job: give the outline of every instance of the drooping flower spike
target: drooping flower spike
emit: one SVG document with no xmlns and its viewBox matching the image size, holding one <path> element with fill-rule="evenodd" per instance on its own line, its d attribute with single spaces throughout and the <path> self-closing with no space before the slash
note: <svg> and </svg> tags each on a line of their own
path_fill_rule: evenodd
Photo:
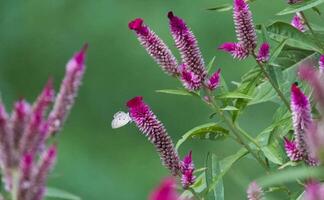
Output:
<svg viewBox="0 0 324 200">
<path fill-rule="evenodd" d="M 148 26 L 144 25 L 144 23 L 143 19 L 137 18 L 129 23 L 129 29 L 134 30 L 141 44 L 146 50 L 151 57 L 161 66 L 162 70 L 166 72 L 168 74 L 173 76 L 177 76 L 179 73 L 177 60 L 171 51 L 163 41 L 163 40 L 158 37 Z"/>
<path fill-rule="evenodd" d="M 192 151 L 190 151 L 188 155 L 185 156 L 181 162 L 181 171 L 182 175 L 181 180 L 183 188 L 186 189 L 190 187 L 190 186 L 194 184 L 195 180 L 194 172 L 195 168 L 192 158 Z"/>
<path fill-rule="evenodd" d="M 268 61 L 270 57 L 270 46 L 269 44 L 265 42 L 266 43 L 263 43 L 260 47 L 259 52 L 258 50 L 257 60 L 260 62 L 264 63 L 268 62 Z"/>
<path fill-rule="evenodd" d="M 256 182 L 252 182 L 249 186 L 247 190 L 247 196 L 248 200 L 262 200 L 264 199 L 264 195 L 262 189 Z"/>
<path fill-rule="evenodd" d="M 142 97 L 138 96 L 139 97 L 135 97 L 127 102 L 127 106 L 129 109 L 129 114 L 133 121 L 139 129 L 148 139 L 155 147 L 159 154 L 163 164 L 171 171 L 172 175 L 180 175 L 180 161 L 171 139 L 163 125 L 157 118 L 151 110 L 149 106 L 144 102 Z"/>
<path fill-rule="evenodd" d="M 157 188 L 150 194 L 149 199 L 150 200 L 180 200 L 180 198 L 176 190 L 176 181 L 175 179 L 170 177 L 163 180 Z"/>
<path fill-rule="evenodd" d="M 221 73 L 221 69 L 219 69 L 208 79 L 206 84 L 209 90 L 213 91 L 214 90 L 218 87 L 220 86 L 221 79 L 220 75 Z"/>
<path fill-rule="evenodd" d="M 297 29 L 302 32 L 305 32 L 306 30 L 306 28 L 305 23 L 303 19 L 300 15 L 300 14 L 297 13 L 297 14 L 293 16 L 293 18 L 291 22 L 291 25 Z"/>
<path fill-rule="evenodd" d="M 168 15 L 170 26 L 170 30 L 176 46 L 177 48 L 180 52 L 182 60 L 182 63 L 184 63 L 189 71 L 194 73 L 198 78 L 202 85 L 207 75 L 207 70 L 206 72 L 205 64 L 203 59 L 199 48 L 198 43 L 194 35 L 190 30 L 184 21 L 184 20 L 173 14 L 173 12 L 169 12 Z"/>
<path fill-rule="evenodd" d="M 303 160 L 303 156 L 299 151 L 298 149 L 295 141 L 290 141 L 289 139 L 285 138 L 284 139 L 284 145 L 286 153 L 290 160 L 295 162 L 298 161 Z"/>
<path fill-rule="evenodd" d="M 249 55 L 249 51 L 245 48 L 243 47 L 241 43 L 234 43 L 228 42 L 223 44 L 217 49 L 219 49 L 228 53 L 229 53 L 236 59 L 242 60 L 248 57 Z"/>
</svg>

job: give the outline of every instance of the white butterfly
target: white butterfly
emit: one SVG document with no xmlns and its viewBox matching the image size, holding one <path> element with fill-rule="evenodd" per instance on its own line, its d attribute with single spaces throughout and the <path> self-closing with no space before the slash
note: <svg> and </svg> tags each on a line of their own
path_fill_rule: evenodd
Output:
<svg viewBox="0 0 324 200">
<path fill-rule="evenodd" d="M 129 113 L 126 113 L 122 111 L 120 111 L 115 114 L 114 113 L 113 119 L 111 123 L 112 128 L 115 129 L 122 127 L 126 125 L 133 120 L 131 118 L 129 115 Z"/>
</svg>

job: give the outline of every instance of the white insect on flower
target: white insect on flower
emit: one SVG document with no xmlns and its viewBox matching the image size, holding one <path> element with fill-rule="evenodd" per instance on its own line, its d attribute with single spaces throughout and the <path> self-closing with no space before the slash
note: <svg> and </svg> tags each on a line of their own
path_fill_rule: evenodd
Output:
<svg viewBox="0 0 324 200">
<path fill-rule="evenodd" d="M 115 114 L 114 113 L 113 119 L 111 123 L 112 128 L 115 129 L 122 127 L 126 125 L 133 120 L 131 118 L 129 115 L 129 113 L 126 113 L 122 111 L 120 111 Z"/>
</svg>

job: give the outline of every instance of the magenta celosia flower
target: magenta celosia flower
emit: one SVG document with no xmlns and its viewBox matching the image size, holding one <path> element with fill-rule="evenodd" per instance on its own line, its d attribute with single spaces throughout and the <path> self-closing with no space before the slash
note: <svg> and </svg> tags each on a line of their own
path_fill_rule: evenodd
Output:
<svg viewBox="0 0 324 200">
<path fill-rule="evenodd" d="M 151 110 L 149 106 L 145 104 L 142 97 L 135 97 L 127 102 L 128 107 L 130 116 L 134 122 L 143 134 L 148 137 L 149 141 L 154 144 L 156 148 L 160 155 L 160 157 L 164 165 L 170 170 L 173 175 L 178 175 L 180 171 L 180 162 L 172 141 L 166 130 L 161 122 L 157 118 Z"/>
<path fill-rule="evenodd" d="M 262 44 L 260 48 L 257 56 L 257 60 L 260 62 L 266 63 L 266 61 L 267 63 L 270 57 L 270 46 L 269 44 L 265 42 L 265 43 Z"/>
<path fill-rule="evenodd" d="M 182 60 L 183 63 L 187 66 L 189 71 L 193 72 L 194 74 L 198 76 L 199 80 L 202 85 L 204 81 L 207 74 L 207 72 L 205 68 L 205 64 L 200 51 L 196 38 L 187 26 L 183 19 L 180 18 L 174 15 L 173 12 L 168 12 L 168 16 L 170 23 L 170 30 L 176 46 L 180 52 Z"/>
<path fill-rule="evenodd" d="M 181 68 L 181 73 L 180 75 L 181 81 L 183 85 L 187 90 L 191 91 L 195 91 L 200 89 L 201 85 L 201 81 L 198 75 L 197 75 L 193 72 L 189 70 L 185 64 L 182 64 L 180 68 Z"/>
<path fill-rule="evenodd" d="M 324 73 L 324 55 L 322 55 L 320 56 L 319 65 L 319 69 L 320 73 Z"/>
<path fill-rule="evenodd" d="M 255 28 L 253 23 L 252 14 L 249 8 L 248 2 L 247 4 L 244 0 L 234 0 L 233 11 L 234 20 L 236 31 L 238 41 L 243 45 L 241 46 L 250 51 L 251 51 L 255 49 L 257 45 L 257 38 Z"/>
<path fill-rule="evenodd" d="M 256 182 L 252 182 L 249 186 L 247 190 L 247 196 L 248 200 L 262 200 L 264 195 L 262 189 Z"/>
<path fill-rule="evenodd" d="M 59 92 L 57 96 L 52 110 L 49 116 L 49 131 L 51 134 L 59 131 L 68 115 L 77 95 L 79 87 L 81 84 L 84 72 L 85 72 L 85 60 L 86 52 L 88 45 L 86 44 L 80 51 L 76 53 L 73 57 L 68 63 L 66 67 L 66 73 Z"/>
<path fill-rule="evenodd" d="M 321 73 L 318 72 L 315 68 L 308 66 L 305 65 L 305 66 L 300 67 L 299 71 L 299 75 L 302 80 L 306 80 L 313 89 L 314 90 L 313 94 L 317 103 L 320 105 L 319 110 L 323 115 L 324 111 L 324 82 L 322 78 L 321 77 Z"/>
<path fill-rule="evenodd" d="M 290 4 L 294 4 L 299 3 L 304 1 L 302 0 L 288 0 L 288 2 L 286 3 Z"/>
<path fill-rule="evenodd" d="M 291 22 L 291 25 L 297 29 L 302 32 L 305 32 L 306 30 L 305 23 L 302 17 L 297 13 L 296 16 L 295 14 Z"/>
<path fill-rule="evenodd" d="M 30 187 L 31 187 L 31 183 L 34 172 L 35 171 L 33 167 L 34 163 L 33 162 L 34 156 L 31 154 L 28 154 L 24 155 L 21 161 L 20 166 L 21 176 L 19 182 L 18 200 L 19 199 L 27 199 L 27 195 Z"/>
<path fill-rule="evenodd" d="M 195 169 L 194 164 L 192 158 L 192 151 L 190 151 L 189 154 L 184 157 L 181 163 L 181 171 L 182 175 L 181 179 L 183 188 L 187 189 L 188 188 L 192 185 L 194 184 L 195 180 L 194 171 Z"/>
<path fill-rule="evenodd" d="M 291 141 L 286 138 L 284 138 L 284 142 L 285 150 L 287 155 L 291 161 L 299 161 L 303 159 L 303 155 L 300 153 L 298 149 L 295 141 Z"/>
<path fill-rule="evenodd" d="M 307 184 L 305 189 L 304 200 L 323 200 L 324 198 L 324 186 L 320 184 L 321 183 L 314 181 L 312 181 Z"/>
<path fill-rule="evenodd" d="M 291 105 L 292 115 L 294 130 L 295 139 L 297 148 L 303 157 L 307 157 L 307 148 L 305 138 L 306 137 L 305 132 L 312 122 L 311 110 L 311 106 L 308 98 L 300 89 L 296 84 L 293 84 L 291 88 Z"/>
<path fill-rule="evenodd" d="M 249 50 L 243 47 L 241 43 L 235 43 L 227 42 L 223 44 L 217 49 L 219 49 L 229 53 L 236 59 L 242 60 L 248 57 L 249 53 Z"/>
<path fill-rule="evenodd" d="M 149 200 L 180 200 L 178 193 L 177 195 L 176 187 L 176 183 L 175 179 L 171 178 L 165 178 L 161 183 L 150 195 L 149 198 Z"/>
<path fill-rule="evenodd" d="M 217 89 L 215 88 L 219 87 L 221 79 L 220 75 L 221 71 L 221 69 L 219 69 L 205 82 L 207 82 L 206 84 L 209 90 L 212 90 L 210 91 Z"/>
<path fill-rule="evenodd" d="M 306 138 L 307 144 L 310 154 L 311 159 L 310 157 L 309 163 L 313 165 L 318 165 L 320 160 L 322 162 L 323 162 L 324 156 L 324 135 L 322 130 L 323 130 L 324 123 L 322 121 L 320 122 L 314 121 L 308 129 L 306 133 L 307 133 L 307 137 Z"/>
<path fill-rule="evenodd" d="M 129 23 L 129 29 L 134 30 L 138 37 L 138 39 L 142 45 L 147 51 L 152 58 L 156 61 L 167 74 L 175 76 L 179 74 L 178 68 L 178 64 L 176 59 L 170 50 L 167 46 L 148 26 L 144 25 L 143 20 L 144 19 L 137 18 Z"/>
</svg>

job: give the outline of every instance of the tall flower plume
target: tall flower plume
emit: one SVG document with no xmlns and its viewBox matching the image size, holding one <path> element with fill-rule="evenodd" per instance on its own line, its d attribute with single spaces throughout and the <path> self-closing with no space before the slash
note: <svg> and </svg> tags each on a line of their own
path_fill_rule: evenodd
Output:
<svg viewBox="0 0 324 200">
<path fill-rule="evenodd" d="M 306 135 L 306 131 L 311 124 L 312 122 L 311 110 L 311 106 L 308 98 L 301 90 L 296 84 L 293 84 L 291 88 L 291 105 L 292 115 L 294 130 L 295 139 L 297 148 L 301 154 L 304 158 L 307 156 L 307 145 L 305 139 Z"/>
<path fill-rule="evenodd" d="M 6 191 L 14 194 L 13 199 L 22 200 L 43 200 L 46 189 L 46 180 L 49 173 L 55 162 L 57 155 L 55 145 L 48 147 L 48 138 L 53 132 L 57 132 L 62 125 L 74 101 L 75 96 L 81 81 L 84 70 L 84 60 L 85 48 L 73 57 L 71 61 L 68 63 L 64 80 L 61 85 L 61 90 L 56 99 L 55 94 L 51 78 L 48 82 L 32 106 L 22 98 L 15 103 L 11 115 L 7 114 L 4 106 L 0 101 L 0 163 L 2 175 Z M 52 111 L 48 112 L 49 108 L 52 103 L 55 105 Z M 53 123 L 58 120 L 60 122 L 59 126 L 53 126 Z M 55 130 L 49 128 L 55 127 Z M 15 192 L 11 191 L 15 189 Z"/>
<path fill-rule="evenodd" d="M 265 199 L 263 197 L 264 195 L 262 189 L 256 182 L 252 182 L 249 186 L 247 190 L 247 194 L 248 200 L 261 200 Z"/>
<path fill-rule="evenodd" d="M 78 92 L 78 90 L 82 82 L 83 77 L 85 70 L 85 61 L 86 51 L 89 45 L 85 44 L 81 50 L 75 54 L 71 60 L 67 63 L 65 77 L 60 88 L 60 90 L 55 100 L 54 106 L 49 116 L 49 132 L 54 133 L 58 132 L 62 127 L 69 113 L 71 108 L 73 105 Z"/>
<path fill-rule="evenodd" d="M 200 82 L 202 85 L 204 81 L 207 74 L 207 72 L 205 68 L 205 64 L 203 59 L 199 48 L 198 43 L 194 35 L 190 30 L 184 21 L 184 20 L 174 15 L 173 12 L 169 12 L 168 15 L 170 26 L 170 30 L 176 46 L 180 52 L 182 60 L 183 63 L 187 66 L 189 71 L 193 72 L 194 74 L 198 76 Z"/>
<path fill-rule="evenodd" d="M 150 200 L 180 200 L 178 193 L 177 195 L 176 187 L 176 183 L 175 179 L 171 178 L 165 178 L 155 190 L 150 194 L 149 199 Z"/>
<path fill-rule="evenodd" d="M 253 23 L 252 14 L 249 8 L 248 2 L 247 4 L 244 0 L 234 0 L 233 11 L 233 15 L 236 32 L 238 42 L 236 43 L 232 43 L 228 42 L 223 44 L 219 47 L 219 49 L 229 53 L 232 54 L 233 57 L 241 60 L 247 58 L 250 53 L 256 48 L 257 44 L 257 38 L 255 28 Z"/>
<path fill-rule="evenodd" d="M 151 57 L 156 61 L 167 74 L 175 76 L 179 74 L 178 68 L 178 64 L 176 59 L 169 48 L 167 46 L 148 26 L 144 25 L 144 23 L 143 19 L 137 18 L 129 23 L 129 29 L 134 30 L 138 38 L 138 39 L 142 45 L 146 50 Z"/>
<path fill-rule="evenodd" d="M 269 44 L 265 42 L 265 43 L 262 44 L 260 48 L 257 56 L 257 60 L 260 62 L 264 63 L 268 62 L 268 61 L 270 57 L 270 46 Z"/>
<path fill-rule="evenodd" d="M 285 138 L 284 137 L 284 142 L 285 150 L 287 155 L 291 161 L 299 161 L 303 159 L 303 156 L 298 149 L 295 141 L 290 141 L 289 139 Z"/>
<path fill-rule="evenodd" d="M 182 175 L 181 179 L 183 187 L 183 188 L 187 189 L 188 188 L 192 185 L 194 184 L 195 180 L 194 172 L 195 168 L 192 158 L 192 151 L 190 151 L 188 155 L 185 156 L 181 162 L 181 171 Z"/>
<path fill-rule="evenodd" d="M 148 139 L 154 145 L 157 150 L 164 165 L 170 170 L 173 175 L 178 175 L 180 172 L 180 163 L 178 155 L 175 149 L 172 141 L 166 130 L 161 122 L 157 118 L 151 110 L 149 106 L 144 102 L 142 97 L 138 96 L 128 101 L 127 104 L 129 111 L 130 116 L 139 129 Z"/>
</svg>

